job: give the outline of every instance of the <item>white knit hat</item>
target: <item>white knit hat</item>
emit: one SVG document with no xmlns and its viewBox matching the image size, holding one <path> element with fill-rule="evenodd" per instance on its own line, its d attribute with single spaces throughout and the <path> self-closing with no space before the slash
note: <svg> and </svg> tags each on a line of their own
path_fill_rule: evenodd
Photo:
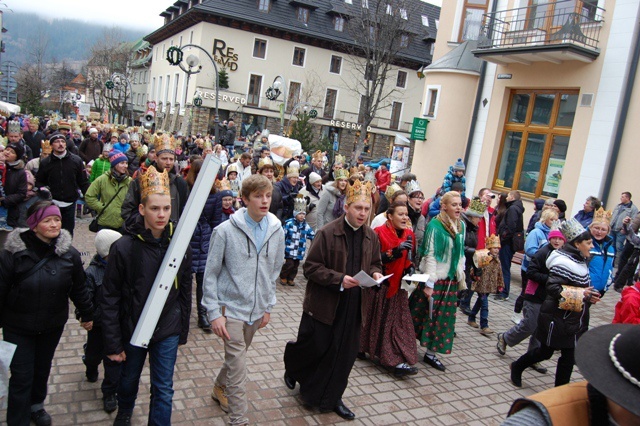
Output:
<svg viewBox="0 0 640 426">
<path fill-rule="evenodd" d="M 108 256 L 111 245 L 116 241 L 122 236 L 119 232 L 112 230 L 108 229 L 104 229 L 99 231 L 96 235 L 95 240 L 95 244 L 97 253 L 100 257 L 104 258 Z"/>
<path fill-rule="evenodd" d="M 309 180 L 310 184 L 313 184 L 318 181 L 322 180 L 322 178 L 318 173 L 312 172 L 311 172 L 309 176 Z"/>
</svg>

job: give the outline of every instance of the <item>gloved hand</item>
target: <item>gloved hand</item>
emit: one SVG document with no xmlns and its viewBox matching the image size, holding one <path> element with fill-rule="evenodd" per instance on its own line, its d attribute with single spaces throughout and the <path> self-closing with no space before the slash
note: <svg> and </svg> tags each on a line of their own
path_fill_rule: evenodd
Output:
<svg viewBox="0 0 640 426">
<path fill-rule="evenodd" d="M 413 266 L 411 266 L 405 270 L 404 274 L 407 275 L 413 275 L 415 272 L 415 267 Z"/>
<path fill-rule="evenodd" d="M 408 250 L 406 251 L 412 250 L 412 242 L 407 240 L 408 241 L 405 241 L 398 246 L 401 250 Z"/>
<path fill-rule="evenodd" d="M 48 187 L 41 187 L 36 191 L 38 196 L 39 197 L 45 200 L 51 200 L 52 198 L 51 192 L 50 191 Z"/>
</svg>

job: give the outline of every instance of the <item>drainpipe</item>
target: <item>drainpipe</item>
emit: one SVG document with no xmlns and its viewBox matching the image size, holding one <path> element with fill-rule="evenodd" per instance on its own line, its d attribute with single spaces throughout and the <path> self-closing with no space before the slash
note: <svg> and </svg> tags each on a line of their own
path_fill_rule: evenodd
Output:
<svg viewBox="0 0 640 426">
<path fill-rule="evenodd" d="M 609 197 L 612 182 L 618 157 L 628 115 L 628 111 L 634 87 L 636 77 L 638 70 L 638 65 L 640 57 L 640 36 L 639 27 L 640 21 L 638 18 L 636 22 L 634 49 L 632 59 L 629 67 L 622 104 L 621 104 L 614 137 L 612 154 L 608 162 L 606 175 L 603 189 L 602 204 L 606 205 Z"/>
<path fill-rule="evenodd" d="M 486 77 L 487 62 L 483 60 L 481 68 L 479 81 L 474 104 L 474 109 L 472 115 L 470 128 L 464 154 L 464 163 L 468 164 L 469 157 L 471 149 L 477 121 L 482 96 L 483 88 Z M 500 0 L 493 0 L 491 12 L 493 16 L 497 10 L 498 2 Z M 491 40 L 493 29 L 492 23 L 489 28 L 488 37 Z"/>
</svg>

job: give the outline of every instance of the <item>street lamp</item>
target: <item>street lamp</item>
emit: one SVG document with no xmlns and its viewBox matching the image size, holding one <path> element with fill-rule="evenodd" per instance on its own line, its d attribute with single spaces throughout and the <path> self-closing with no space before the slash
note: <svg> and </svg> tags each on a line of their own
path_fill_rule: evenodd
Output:
<svg viewBox="0 0 640 426">
<path fill-rule="evenodd" d="M 282 76 L 279 75 L 274 78 L 274 80 L 272 84 L 265 93 L 265 95 L 269 100 L 274 101 L 278 98 L 281 93 L 283 93 L 283 101 L 280 107 L 280 122 L 281 120 L 280 136 L 282 136 L 284 131 L 284 119 L 286 96 L 286 87 L 284 79 Z"/>
<path fill-rule="evenodd" d="M 215 71 L 215 90 L 216 94 L 215 99 L 215 115 L 214 122 L 215 128 L 214 130 L 216 143 L 220 143 L 219 136 L 219 117 L 218 110 L 219 76 L 218 70 L 215 61 L 209 52 L 200 46 L 193 44 L 187 44 L 180 47 L 173 46 L 168 49 L 166 58 L 170 65 L 177 66 L 188 75 L 186 85 L 188 93 L 189 80 L 191 75 L 200 73 L 202 70 L 202 66 L 198 57 L 194 54 L 190 54 L 186 59 L 187 68 L 185 68 L 183 61 L 184 52 L 182 51 L 186 48 L 193 48 L 198 49 L 204 53 L 210 59 Z M 191 120 L 189 120 L 189 126 L 187 130 L 190 136 L 191 130 Z M 186 93 L 184 104 L 186 105 Z"/>
</svg>

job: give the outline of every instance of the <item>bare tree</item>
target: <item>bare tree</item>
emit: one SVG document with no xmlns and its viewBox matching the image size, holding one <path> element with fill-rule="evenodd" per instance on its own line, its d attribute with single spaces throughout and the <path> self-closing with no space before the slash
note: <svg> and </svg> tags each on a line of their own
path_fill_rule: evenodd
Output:
<svg viewBox="0 0 640 426">
<path fill-rule="evenodd" d="M 35 34 L 30 42 L 31 50 L 27 53 L 28 59 L 25 63 L 18 71 L 16 77 L 18 101 L 27 113 L 42 115 L 44 111 L 42 104 L 42 100 L 46 93 L 47 86 L 46 81 L 46 74 L 45 57 L 49 41 L 48 37 L 41 30 Z"/>
<path fill-rule="evenodd" d="M 351 63 L 350 71 L 351 75 L 350 81 L 356 83 L 344 83 L 360 97 L 359 122 L 365 130 L 376 117 L 379 110 L 389 107 L 388 99 L 395 91 L 395 85 L 387 84 L 387 80 L 395 76 L 393 65 L 397 60 L 402 51 L 407 48 L 410 38 L 407 18 L 417 9 L 415 1 L 407 0 L 368 0 L 368 7 L 361 7 L 356 15 L 351 17 L 347 25 L 348 30 L 353 39 L 353 44 L 348 44 L 343 47 L 350 55 L 346 60 Z M 353 154 L 356 159 L 363 150 L 366 137 L 366 131 L 362 131 Z"/>
</svg>

